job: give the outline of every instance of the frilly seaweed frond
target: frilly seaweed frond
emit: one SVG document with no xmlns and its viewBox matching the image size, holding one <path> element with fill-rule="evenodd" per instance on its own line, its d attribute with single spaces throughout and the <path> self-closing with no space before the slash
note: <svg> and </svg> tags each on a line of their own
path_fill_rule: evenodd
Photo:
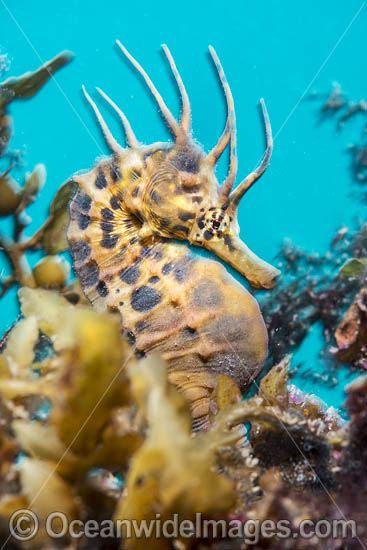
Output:
<svg viewBox="0 0 367 550">
<path fill-rule="evenodd" d="M 131 350 L 121 335 L 118 317 L 111 315 L 101 315 L 84 306 L 73 306 L 58 293 L 39 289 L 22 288 L 19 293 L 24 318 L 10 334 L 5 351 L 0 357 L 1 365 L 0 392 L 12 415 L 9 435 L 4 434 L 3 447 L 7 447 L 11 432 L 15 437 L 12 447 L 27 454 L 16 466 L 19 489 L 15 494 L 5 496 L 0 505 L 1 511 L 12 509 L 11 500 L 17 505 L 20 495 L 27 506 L 44 519 L 52 507 L 65 512 L 69 518 L 80 517 L 84 509 L 78 496 L 87 482 L 87 474 L 95 467 L 126 470 L 130 457 L 141 443 L 142 436 L 134 424 L 134 411 L 125 412 L 132 404 L 125 370 L 131 359 Z M 46 400 L 51 404 L 51 413 L 44 421 L 36 420 L 27 411 L 27 398 L 31 396 Z M 40 332 L 47 336 L 54 352 L 38 363 L 36 350 Z"/>
<path fill-rule="evenodd" d="M 181 519 L 194 519 L 196 513 L 202 513 L 204 517 L 219 517 L 227 514 L 234 503 L 235 495 L 233 483 L 217 471 L 214 445 L 208 445 L 208 434 L 202 433 L 193 438 L 191 434 L 190 414 L 182 397 L 167 382 L 165 364 L 157 357 L 152 356 L 135 367 L 130 368 L 133 392 L 137 401 L 141 406 L 148 423 L 148 434 L 142 446 L 133 457 L 126 482 L 126 493 L 121 498 L 115 513 L 115 519 L 139 520 L 153 520 L 158 512 L 163 519 L 173 519 L 174 514 L 179 514 Z M 135 538 L 126 542 L 126 548 L 144 548 L 147 542 Z M 149 543 L 151 548 L 166 548 L 167 541 L 152 538 Z M 218 436 L 216 446 L 221 447 L 222 442 Z"/>
</svg>

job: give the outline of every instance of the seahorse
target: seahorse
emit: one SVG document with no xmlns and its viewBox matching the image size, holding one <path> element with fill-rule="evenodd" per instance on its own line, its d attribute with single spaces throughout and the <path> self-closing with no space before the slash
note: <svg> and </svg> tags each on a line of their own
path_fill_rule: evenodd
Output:
<svg viewBox="0 0 367 550">
<path fill-rule="evenodd" d="M 184 395 L 190 404 L 194 430 L 208 425 L 211 397 L 220 374 L 231 376 L 243 391 L 248 387 L 264 365 L 267 355 L 267 332 L 257 301 L 244 287 L 231 276 L 220 262 L 193 254 L 188 244 L 207 249 L 242 274 L 256 287 L 271 288 L 279 274 L 278 270 L 256 256 L 240 239 L 237 212 L 240 200 L 269 165 L 273 145 L 271 127 L 265 103 L 261 100 L 267 142 L 264 157 L 260 164 L 233 190 L 237 172 L 236 127 L 233 97 L 224 72 L 215 50 L 210 46 L 210 52 L 221 82 L 227 105 L 227 117 L 225 127 L 216 145 L 208 154 L 193 140 L 191 132 L 191 107 L 185 87 L 168 47 L 163 48 L 176 81 L 182 104 L 180 121 L 176 120 L 146 72 L 118 40 L 118 47 L 141 75 L 157 102 L 163 117 L 174 138 L 173 142 L 144 145 L 139 143 L 125 114 L 101 89 L 96 89 L 120 117 L 125 131 L 127 144 L 124 148 L 116 141 L 96 105 L 83 86 L 84 94 L 94 111 L 112 153 L 111 157 L 100 160 L 91 170 L 73 177 L 79 188 L 71 203 L 68 236 L 74 267 L 86 296 L 97 310 L 120 311 L 122 326 L 138 357 L 157 350 L 166 360 L 170 380 Z M 228 175 L 220 187 L 215 174 L 216 163 L 229 144 L 230 152 Z"/>
</svg>

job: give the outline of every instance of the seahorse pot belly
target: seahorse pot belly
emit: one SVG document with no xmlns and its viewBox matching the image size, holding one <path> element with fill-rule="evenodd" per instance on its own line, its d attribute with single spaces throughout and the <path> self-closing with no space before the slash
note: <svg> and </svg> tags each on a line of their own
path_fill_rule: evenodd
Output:
<svg viewBox="0 0 367 550">
<path fill-rule="evenodd" d="M 113 137 L 96 105 L 83 88 L 86 97 L 94 110 L 113 155 L 97 164 L 90 172 L 73 177 L 79 188 L 71 204 L 68 237 L 75 267 L 85 294 L 98 310 L 120 311 L 123 326 L 138 356 L 158 350 L 167 361 L 170 379 L 185 395 L 191 406 L 194 427 L 203 427 L 208 419 L 210 397 L 219 374 L 231 375 L 243 391 L 260 372 L 267 355 L 267 332 L 257 303 L 250 293 L 231 276 L 219 262 L 193 256 L 187 244 L 204 247 L 235 268 L 257 287 L 271 288 L 279 272 L 250 251 L 240 239 L 237 212 L 240 200 L 253 183 L 262 175 L 269 163 L 272 150 L 271 129 L 265 105 L 261 99 L 267 142 L 266 152 L 260 165 L 233 190 L 237 169 L 235 116 L 232 95 L 219 60 L 214 50 L 210 51 L 226 96 L 228 114 L 224 131 L 215 147 L 207 154 L 192 140 L 190 104 L 182 81 L 168 48 L 163 46 L 182 98 L 182 114 L 180 123 L 176 121 L 145 71 L 118 41 L 119 47 L 141 75 L 156 99 L 165 120 L 174 137 L 174 143 L 155 143 L 147 147 L 138 142 L 125 115 L 105 93 L 97 89 L 118 114 L 125 128 L 127 148 L 121 147 Z M 230 167 L 225 181 L 219 186 L 215 173 L 216 163 L 228 144 L 230 148 Z"/>
</svg>

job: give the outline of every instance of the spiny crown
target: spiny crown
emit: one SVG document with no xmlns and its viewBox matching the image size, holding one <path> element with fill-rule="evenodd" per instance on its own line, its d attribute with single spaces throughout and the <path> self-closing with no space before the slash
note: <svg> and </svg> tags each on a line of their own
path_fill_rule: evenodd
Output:
<svg viewBox="0 0 367 550">
<path fill-rule="evenodd" d="M 257 179 L 263 174 L 269 163 L 273 145 L 270 123 L 264 101 L 261 99 L 267 142 L 267 147 L 261 164 L 252 172 L 233 190 L 237 171 L 236 128 L 233 98 L 222 67 L 214 48 L 209 48 L 225 93 L 227 105 L 227 120 L 223 132 L 214 148 L 207 154 L 192 141 L 191 134 L 191 109 L 186 90 L 167 45 L 163 47 L 180 92 L 182 103 L 182 114 L 180 122 L 175 119 L 147 74 L 118 40 L 118 46 L 142 76 L 159 105 L 162 115 L 175 139 L 173 144 L 156 143 L 150 146 L 144 146 L 139 143 L 125 115 L 111 99 L 97 87 L 99 92 L 118 114 L 124 126 L 128 148 L 123 148 L 113 137 L 96 105 L 83 87 L 85 95 L 94 110 L 108 143 L 114 154 L 114 162 L 119 164 L 121 175 L 128 173 L 128 181 L 135 183 L 124 197 L 125 206 L 142 222 L 140 237 L 146 239 L 156 235 L 187 240 L 193 245 L 206 247 L 247 277 L 253 285 L 263 287 L 271 287 L 279 271 L 255 256 L 239 238 L 239 227 L 237 221 L 237 211 L 240 200 Z M 230 163 L 227 177 L 220 187 L 215 174 L 216 163 L 228 145 L 230 146 Z"/>
</svg>

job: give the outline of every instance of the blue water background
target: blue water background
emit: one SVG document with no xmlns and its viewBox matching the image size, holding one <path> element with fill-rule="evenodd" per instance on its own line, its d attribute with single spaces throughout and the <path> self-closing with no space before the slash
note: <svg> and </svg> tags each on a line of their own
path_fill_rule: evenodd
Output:
<svg viewBox="0 0 367 550">
<path fill-rule="evenodd" d="M 179 3 L 165 0 L 86 2 L 73 0 L 57 2 L 5 0 L 19 27 L 0 1 L 0 53 L 8 53 L 11 66 L 6 76 L 19 74 L 37 67 L 63 49 L 70 49 L 77 55 L 72 64 L 63 70 L 31 102 L 17 102 L 12 105 L 15 127 L 12 148 L 26 149 L 27 171 L 40 161 L 47 165 L 48 179 L 40 200 L 29 209 L 32 220 L 28 234 L 38 228 L 46 216 L 47 206 L 60 184 L 76 171 L 90 167 L 97 156 L 108 152 L 90 110 L 81 94 L 81 85 L 85 84 L 92 95 L 95 86 L 101 86 L 126 112 L 139 139 L 146 143 L 168 139 L 169 135 L 144 85 L 120 55 L 114 43 L 118 37 L 146 68 L 172 110 L 178 114 L 179 100 L 159 44 L 168 43 L 190 95 L 193 114 L 194 135 L 207 151 L 214 145 L 223 128 L 225 113 L 223 96 L 207 52 L 207 45 L 212 43 L 220 56 L 234 95 L 238 126 L 239 178 L 244 176 L 256 166 L 264 151 L 263 127 L 257 106 L 261 96 L 265 98 L 276 138 L 271 167 L 241 203 L 240 212 L 241 235 L 250 248 L 270 262 L 286 237 L 310 251 L 325 253 L 336 229 L 343 223 L 352 226 L 358 218 L 365 219 L 366 208 L 353 196 L 346 145 L 360 137 L 361 121 L 356 118 L 340 134 L 333 123 L 317 124 L 317 113 L 320 103 L 306 100 L 295 106 L 314 77 L 310 90 L 328 91 L 333 81 L 339 81 L 352 98 L 361 99 L 367 92 L 365 43 L 367 11 L 365 6 L 348 31 L 348 25 L 363 3 L 359 0 L 314 0 L 301 4 L 290 0 L 226 1 L 187 1 Z M 316 325 L 294 359 L 316 370 L 320 368 L 321 339 Z M 318 392 L 329 404 L 337 406 L 343 401 L 343 386 L 348 374 L 341 369 L 339 387 L 331 390 L 298 376 L 295 381 L 304 389 Z M 0 333 L 6 329 L 17 314 L 14 292 L 10 292 L 1 302 Z M 116 136 L 122 140 L 121 129 L 109 110 L 103 111 Z M 217 173 L 223 178 L 226 164 L 222 162 Z"/>
</svg>

